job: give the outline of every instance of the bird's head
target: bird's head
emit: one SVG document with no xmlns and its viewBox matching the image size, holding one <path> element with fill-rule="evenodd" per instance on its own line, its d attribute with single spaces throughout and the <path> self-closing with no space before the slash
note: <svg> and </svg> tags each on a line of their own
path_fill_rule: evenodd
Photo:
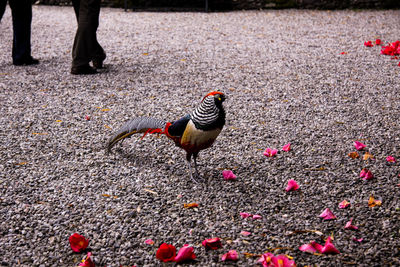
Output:
<svg viewBox="0 0 400 267">
<path fill-rule="evenodd" d="M 202 102 L 203 101 L 208 97 L 213 97 L 216 105 L 218 106 L 222 105 L 222 104 L 225 100 L 225 96 L 222 92 L 216 91 L 214 91 L 209 93 L 203 98 Z"/>
</svg>

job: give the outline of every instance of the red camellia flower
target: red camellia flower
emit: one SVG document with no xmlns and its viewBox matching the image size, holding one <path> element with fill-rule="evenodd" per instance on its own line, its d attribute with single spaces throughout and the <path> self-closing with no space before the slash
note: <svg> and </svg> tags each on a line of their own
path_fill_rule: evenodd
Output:
<svg viewBox="0 0 400 267">
<path fill-rule="evenodd" d="M 79 266 L 88 267 L 95 267 L 95 265 L 92 259 L 91 258 L 92 254 L 93 253 L 89 252 L 79 265 Z"/>
<path fill-rule="evenodd" d="M 163 262 L 167 262 L 174 261 L 176 254 L 176 248 L 172 245 L 164 243 L 159 247 L 159 248 L 156 253 L 156 258 Z"/>
<path fill-rule="evenodd" d="M 367 47 L 373 47 L 372 41 L 368 41 L 364 42 L 364 45 Z"/>
<path fill-rule="evenodd" d="M 221 240 L 217 237 L 215 238 L 207 239 L 202 242 L 202 245 L 207 249 L 215 250 L 220 248 L 222 247 Z"/>
<path fill-rule="evenodd" d="M 375 44 L 377 45 L 381 45 L 381 39 L 376 39 Z"/>
<path fill-rule="evenodd" d="M 69 237 L 69 241 L 71 248 L 74 252 L 81 252 L 85 250 L 88 246 L 89 242 L 89 240 L 84 238 L 83 236 L 78 234 L 79 233 L 75 233 Z"/>
</svg>

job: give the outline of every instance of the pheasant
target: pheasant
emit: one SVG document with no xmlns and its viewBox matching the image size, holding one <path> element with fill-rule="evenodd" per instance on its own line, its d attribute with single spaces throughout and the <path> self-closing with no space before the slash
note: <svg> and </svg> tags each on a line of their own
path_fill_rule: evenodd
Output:
<svg viewBox="0 0 400 267">
<path fill-rule="evenodd" d="M 209 93 L 203 98 L 201 102 L 191 113 L 186 115 L 178 120 L 171 122 L 166 122 L 162 120 L 150 117 L 137 117 L 125 123 L 109 140 L 106 151 L 110 152 L 113 146 L 120 141 L 130 137 L 134 134 L 139 133 L 144 133 L 141 140 L 148 134 L 161 134 L 166 136 L 174 141 L 176 145 L 186 151 L 186 159 L 188 163 L 190 176 L 193 181 L 198 182 L 199 175 L 196 160 L 200 151 L 211 147 L 225 124 L 225 112 L 222 104 L 225 100 L 225 96 L 222 92 L 214 91 Z M 192 174 L 191 160 L 193 156 L 196 180 Z"/>
</svg>

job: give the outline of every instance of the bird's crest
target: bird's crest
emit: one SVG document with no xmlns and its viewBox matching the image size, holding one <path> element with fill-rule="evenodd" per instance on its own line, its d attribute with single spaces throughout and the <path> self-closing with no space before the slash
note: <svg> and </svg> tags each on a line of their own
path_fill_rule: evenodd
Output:
<svg viewBox="0 0 400 267">
<path fill-rule="evenodd" d="M 203 98 L 202 102 L 205 101 L 203 100 L 209 96 L 213 96 L 217 94 L 224 95 L 222 92 L 216 91 L 214 91 L 209 93 Z"/>
</svg>

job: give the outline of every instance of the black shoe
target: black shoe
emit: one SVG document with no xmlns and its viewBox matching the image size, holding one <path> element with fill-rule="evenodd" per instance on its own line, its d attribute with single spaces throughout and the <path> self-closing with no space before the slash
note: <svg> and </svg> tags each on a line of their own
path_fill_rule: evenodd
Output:
<svg viewBox="0 0 400 267">
<path fill-rule="evenodd" d="M 94 68 L 89 65 L 83 65 L 85 66 L 73 67 L 71 69 L 71 74 L 78 75 L 84 75 L 97 74 L 98 72 Z"/>
<path fill-rule="evenodd" d="M 103 69 L 103 60 L 100 60 L 94 59 L 92 62 L 94 68 L 97 69 Z"/>
<path fill-rule="evenodd" d="M 28 65 L 35 65 L 39 64 L 39 60 L 32 57 L 28 57 L 28 58 L 13 61 L 13 64 L 17 66 Z"/>
</svg>

